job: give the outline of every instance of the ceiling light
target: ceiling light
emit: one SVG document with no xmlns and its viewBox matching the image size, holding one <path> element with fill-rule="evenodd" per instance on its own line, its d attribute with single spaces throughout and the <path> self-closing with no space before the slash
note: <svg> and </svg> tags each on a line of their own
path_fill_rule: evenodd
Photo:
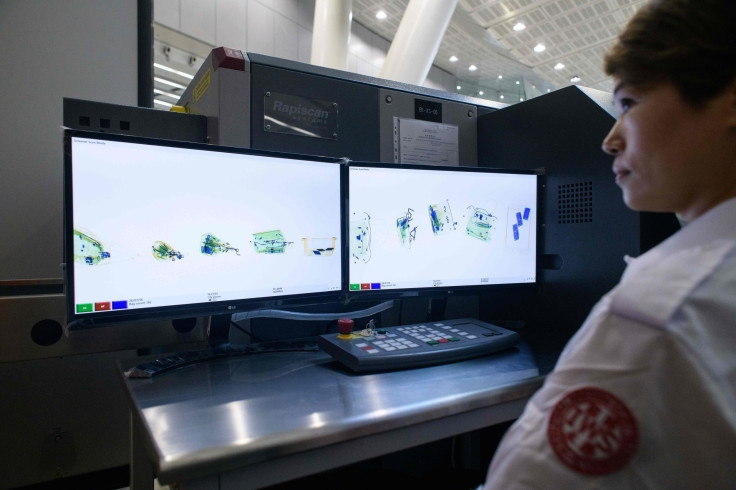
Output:
<svg viewBox="0 0 736 490">
<path fill-rule="evenodd" d="M 458 58 L 454 55 L 452 55 L 449 59 L 450 62 L 454 62 L 458 61 Z"/>
<path fill-rule="evenodd" d="M 581 78 L 579 76 L 575 75 L 569 80 L 573 83 L 576 83 L 581 81 Z"/>
<path fill-rule="evenodd" d="M 498 78 L 499 79 L 503 79 L 503 75 L 499 75 Z"/>
<path fill-rule="evenodd" d="M 519 85 L 520 83 L 521 82 L 517 80 L 515 83 L 517 84 L 515 85 Z"/>
<path fill-rule="evenodd" d="M 186 78 L 191 79 L 190 80 L 194 78 L 194 76 L 184 72 L 167 67 L 158 63 L 154 63 L 153 66 L 162 70 L 170 72 Z"/>
<path fill-rule="evenodd" d="M 173 104 L 168 103 L 163 101 L 157 100 L 159 99 L 154 99 L 154 104 L 158 104 L 168 108 L 173 107 Z"/>
<path fill-rule="evenodd" d="M 559 62 L 554 66 L 555 71 L 556 70 L 561 70 L 565 68 L 565 65 L 563 63 Z"/>
<path fill-rule="evenodd" d="M 381 10 L 376 13 L 376 18 L 379 20 L 383 20 L 387 18 L 387 15 L 385 11 Z"/>
<path fill-rule="evenodd" d="M 534 51 L 538 53 L 540 53 L 546 50 L 546 46 L 540 43 L 534 47 Z"/>
<path fill-rule="evenodd" d="M 522 101 L 524 101 L 524 99 L 525 98 L 521 97 L 519 99 L 520 103 Z"/>
<path fill-rule="evenodd" d="M 461 86 L 459 84 L 456 88 L 457 90 L 461 90 Z"/>
<path fill-rule="evenodd" d="M 154 77 L 154 81 L 179 89 L 186 89 L 187 87 L 183 85 L 173 82 L 169 80 L 158 77 Z"/>
<path fill-rule="evenodd" d="M 504 99 L 504 95 L 502 93 L 500 96 L 500 99 Z"/>
<path fill-rule="evenodd" d="M 527 27 L 522 22 L 518 22 L 513 26 L 513 30 L 517 32 L 524 30 Z"/>
<path fill-rule="evenodd" d="M 156 95 L 157 94 L 165 96 L 170 97 L 178 101 L 180 97 L 181 96 L 171 93 L 158 89 L 154 88 L 153 91 Z"/>
<path fill-rule="evenodd" d="M 479 95 L 483 95 L 485 93 L 482 91 L 483 90 L 479 91 Z"/>
<path fill-rule="evenodd" d="M 477 70 L 477 66 L 471 64 L 468 69 L 471 71 L 475 71 Z"/>
</svg>

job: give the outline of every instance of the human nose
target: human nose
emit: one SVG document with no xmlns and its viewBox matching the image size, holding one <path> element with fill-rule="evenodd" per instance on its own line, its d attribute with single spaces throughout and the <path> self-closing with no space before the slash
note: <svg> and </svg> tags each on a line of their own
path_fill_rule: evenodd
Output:
<svg viewBox="0 0 736 490">
<path fill-rule="evenodd" d="M 617 120 L 602 143 L 602 150 L 607 154 L 615 156 L 619 154 L 625 147 L 623 138 L 619 126 L 620 120 Z"/>
</svg>

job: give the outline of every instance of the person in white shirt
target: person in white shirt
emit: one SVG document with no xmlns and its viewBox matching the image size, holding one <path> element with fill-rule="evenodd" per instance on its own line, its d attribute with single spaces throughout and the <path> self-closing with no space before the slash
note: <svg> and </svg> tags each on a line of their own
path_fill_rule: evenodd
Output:
<svg viewBox="0 0 736 490">
<path fill-rule="evenodd" d="M 612 170 L 625 202 L 633 210 L 677 213 L 687 226 L 664 242 L 638 258 L 630 260 L 619 284 L 599 301 L 561 355 L 556 366 L 499 445 L 488 472 L 485 489 L 553 488 L 736 488 L 736 3 L 732 0 L 654 0 L 643 7 L 630 22 L 605 60 L 606 72 L 614 78 L 614 98 L 619 118 L 603 142 L 603 150 L 614 156 Z"/>
</svg>

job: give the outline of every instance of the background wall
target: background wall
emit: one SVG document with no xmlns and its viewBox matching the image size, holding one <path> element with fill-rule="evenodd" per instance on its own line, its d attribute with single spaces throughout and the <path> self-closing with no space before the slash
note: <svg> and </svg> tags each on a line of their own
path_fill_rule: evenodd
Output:
<svg viewBox="0 0 736 490">
<path fill-rule="evenodd" d="M 0 280 L 62 278 L 62 118 L 63 96 L 130 105 L 137 104 L 137 2 L 133 0 L 0 0 L 0 65 L 3 71 L 0 102 Z M 10 488 L 127 464 L 129 456 L 128 410 L 113 361 L 119 356 L 132 356 L 134 352 L 57 357 L 39 361 L 9 362 L 0 358 L 0 385 L 2 389 L 0 413 L 0 488 Z M 31 325 L 14 322 L 7 304 L 12 300 L 4 298 L 0 302 L 0 343 L 28 333 Z"/>
<path fill-rule="evenodd" d="M 1 0 L 0 5 L 0 61 L 3 72 L 0 94 L 0 149 L 0 280 L 43 278 L 61 278 L 62 246 L 62 98 L 71 97 L 130 105 L 137 105 L 137 12 L 135 0 L 103 0 L 91 2 L 84 0 Z"/>
<path fill-rule="evenodd" d="M 310 63 L 314 8 L 315 0 L 154 0 L 154 21 L 213 46 L 224 46 L 306 63 Z M 352 22 L 347 71 L 377 77 L 383 64 L 391 43 L 356 22 Z M 436 67 L 432 67 L 424 86 L 442 90 L 452 91 L 456 83 L 455 77 Z"/>
</svg>

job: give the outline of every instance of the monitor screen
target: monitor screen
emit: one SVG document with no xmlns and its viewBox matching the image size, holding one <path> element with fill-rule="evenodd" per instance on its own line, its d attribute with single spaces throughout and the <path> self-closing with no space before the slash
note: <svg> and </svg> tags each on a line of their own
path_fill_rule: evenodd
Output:
<svg viewBox="0 0 736 490">
<path fill-rule="evenodd" d="M 349 168 L 349 291 L 351 297 L 378 296 L 382 293 L 405 291 L 411 294 L 441 290 L 484 287 L 489 285 L 536 283 L 538 177 L 534 172 L 496 170 L 466 167 L 450 167 L 390 166 L 377 164 L 351 164 Z"/>
<path fill-rule="evenodd" d="M 257 303 L 277 305 L 288 299 L 340 296 L 342 288 L 341 164 L 335 159 L 278 154 L 176 142 L 68 131 L 65 136 L 65 253 L 68 320 L 102 321 L 135 315 L 176 317 L 191 313 L 227 313 Z"/>
</svg>

